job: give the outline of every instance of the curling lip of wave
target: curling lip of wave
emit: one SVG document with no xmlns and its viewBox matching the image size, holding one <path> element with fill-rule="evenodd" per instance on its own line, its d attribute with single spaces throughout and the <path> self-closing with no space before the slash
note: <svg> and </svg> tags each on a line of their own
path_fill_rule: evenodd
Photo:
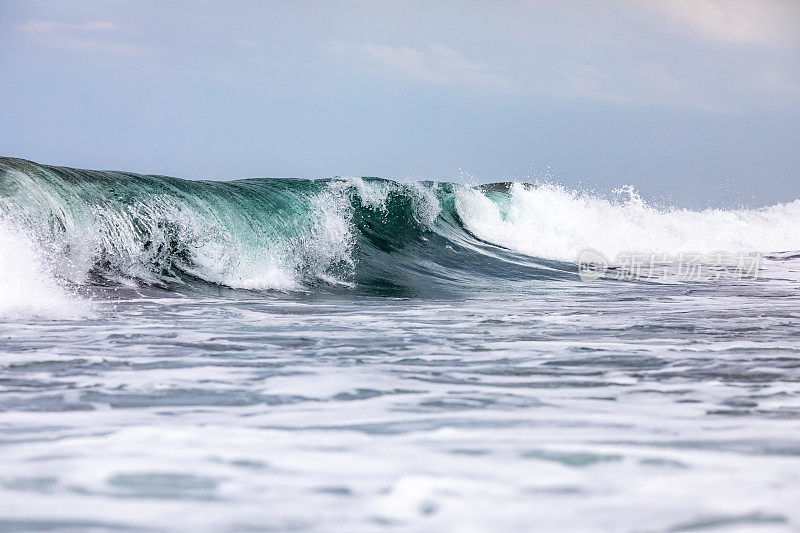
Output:
<svg viewBox="0 0 800 533">
<path fill-rule="evenodd" d="M 585 248 L 597 249 L 609 257 L 624 251 L 663 252 L 800 250 L 800 201 L 752 210 L 708 210 L 660 209 L 647 205 L 631 190 L 612 200 L 555 186 L 504 182 L 471 187 L 453 183 L 399 183 L 379 178 L 283 179 L 248 179 L 229 182 L 197 181 L 110 171 L 92 171 L 42 165 L 19 159 L 0 158 L 0 227 L 37 266 L 39 288 L 45 283 L 52 291 L 84 286 L 150 285 L 170 290 L 200 290 L 208 284 L 239 289 L 310 290 L 321 287 L 423 294 L 435 289 L 496 288 L 534 280 L 575 279 L 574 258 Z"/>
<path fill-rule="evenodd" d="M 571 266 L 525 256 L 499 247 L 467 230 L 458 209 L 463 194 L 484 194 L 459 184 L 426 182 L 405 184 L 379 178 L 283 179 L 246 179 L 229 182 L 191 181 L 168 177 L 48 166 L 17 159 L 0 159 L 0 220 L 23 228 L 42 265 L 63 286 L 91 286 L 148 285 L 170 290 L 201 290 L 208 284 L 238 289 L 291 291 L 341 287 L 413 295 L 457 288 L 488 286 L 507 281 L 572 277 Z M 500 183 L 499 188 L 485 194 L 508 195 L 514 186 Z"/>
</svg>

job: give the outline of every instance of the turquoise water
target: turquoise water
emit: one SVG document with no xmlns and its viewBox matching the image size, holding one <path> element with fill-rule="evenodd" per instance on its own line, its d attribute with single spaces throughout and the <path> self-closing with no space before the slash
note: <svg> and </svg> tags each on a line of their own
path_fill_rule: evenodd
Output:
<svg viewBox="0 0 800 533">
<path fill-rule="evenodd" d="M 447 183 L 397 183 L 380 179 L 258 180 L 218 183 L 48 167 L 7 159 L 0 161 L 0 428 L 0 529 L 4 530 L 549 531 L 782 531 L 800 528 L 800 315 L 797 202 L 754 211 L 655 209 L 634 196 L 604 199 L 548 186 L 499 185 L 482 189 Z M 756 279 L 581 281 L 573 260 L 585 246 L 612 257 L 621 250 L 768 253 Z"/>
</svg>

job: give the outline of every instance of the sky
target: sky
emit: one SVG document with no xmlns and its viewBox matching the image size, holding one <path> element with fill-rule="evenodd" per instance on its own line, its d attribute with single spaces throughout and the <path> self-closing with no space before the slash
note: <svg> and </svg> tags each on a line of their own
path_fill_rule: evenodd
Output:
<svg viewBox="0 0 800 533">
<path fill-rule="evenodd" d="M 748 205 L 754 207 L 800 198 L 800 2 L 794 0 L 390 1 L 128 1 L 0 0 L 0 154 L 60 165 L 164 174 L 193 179 L 223 179 L 282 176 L 316 178 L 336 175 L 479 182 L 511 180 L 550 181 L 571 188 L 607 192 L 628 184 L 655 203 L 696 207 Z"/>
</svg>

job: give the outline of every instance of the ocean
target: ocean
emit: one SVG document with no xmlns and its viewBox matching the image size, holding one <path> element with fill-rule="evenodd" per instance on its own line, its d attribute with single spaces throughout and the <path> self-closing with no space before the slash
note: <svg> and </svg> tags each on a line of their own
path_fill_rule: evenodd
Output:
<svg viewBox="0 0 800 533">
<path fill-rule="evenodd" d="M 501 183 L 479 186 L 430 181 L 401 183 L 380 178 L 258 179 L 218 182 L 48 166 L 0 157 L 0 531 L 8 531 L 797 531 L 800 523 L 800 201 L 760 208 L 694 210 L 650 205 L 630 189 L 608 196 L 546 184 Z"/>
</svg>

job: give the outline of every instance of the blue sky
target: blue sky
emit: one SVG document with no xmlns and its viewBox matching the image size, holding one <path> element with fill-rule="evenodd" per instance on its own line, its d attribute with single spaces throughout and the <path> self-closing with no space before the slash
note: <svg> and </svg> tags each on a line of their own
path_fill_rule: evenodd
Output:
<svg viewBox="0 0 800 533">
<path fill-rule="evenodd" d="M 225 179 L 256 176 L 378 175 L 391 178 L 484 181 L 545 178 L 572 187 L 605 191 L 631 183 L 648 199 L 682 205 L 761 205 L 800 198 L 800 1 L 675 0 L 436 2 L 350 1 L 344 2 L 0 1 L 0 153 L 53 164 L 159 173 L 190 178 Z"/>
</svg>

